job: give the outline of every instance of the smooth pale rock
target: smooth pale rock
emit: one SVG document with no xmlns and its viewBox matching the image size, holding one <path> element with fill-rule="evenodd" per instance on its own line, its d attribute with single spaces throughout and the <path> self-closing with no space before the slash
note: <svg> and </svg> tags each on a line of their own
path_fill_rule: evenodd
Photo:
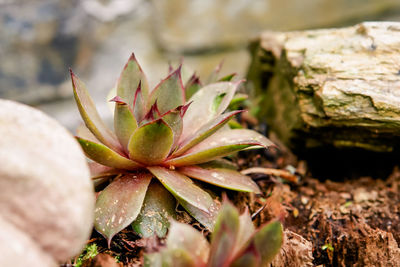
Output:
<svg viewBox="0 0 400 267">
<path fill-rule="evenodd" d="M 329 144 L 338 147 L 356 147 L 376 151 L 391 151 L 400 145 L 400 23 L 392 22 L 366 22 L 353 27 L 281 33 L 277 32 L 265 32 L 254 46 L 253 53 L 253 60 L 248 76 L 258 92 L 264 99 L 261 105 L 263 110 L 262 115 L 284 142 L 292 146 L 300 146 L 311 147 Z"/>
<path fill-rule="evenodd" d="M 8 267 L 15 266 L 19 267 L 20 266 L 40 267 L 47 266 L 56 266 L 56 263 L 52 257 L 44 251 L 43 251 L 41 247 L 37 245 L 33 239 L 24 232 L 20 230 L 13 225 L 6 221 L 2 218 L 0 218 L 0 245 L 1 251 L 0 262 L 0 266 Z"/>
<path fill-rule="evenodd" d="M 43 113 L 28 106 L 11 101 L 0 100 L 0 195 L 0 212 L 1 224 L 8 227 L 0 226 L 0 239 L 5 239 L 11 233 L 14 242 L 0 242 L 0 262 L 8 263 L 0 266 L 32 266 L 28 258 L 21 258 L 15 263 L 14 255 L 19 255 L 18 246 L 23 247 L 24 253 L 43 259 L 41 266 L 52 266 L 49 262 L 49 258 L 56 262 L 64 262 L 79 253 L 90 234 L 92 229 L 94 209 L 94 193 L 85 157 L 79 145 L 70 133 L 54 120 Z M 17 249 L 10 248 L 9 244 L 15 244 Z M 8 228 L 19 229 L 12 232 Z M 13 251 L 13 253 L 2 253 L 5 251 Z M 22 234 L 27 237 L 21 239 Z"/>
</svg>

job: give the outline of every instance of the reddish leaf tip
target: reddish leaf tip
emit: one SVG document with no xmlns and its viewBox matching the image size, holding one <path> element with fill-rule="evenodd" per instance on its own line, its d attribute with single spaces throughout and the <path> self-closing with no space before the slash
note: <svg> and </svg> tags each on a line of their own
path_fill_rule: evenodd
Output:
<svg viewBox="0 0 400 267">
<path fill-rule="evenodd" d="M 173 75 L 178 75 L 179 79 L 181 79 L 182 64 L 182 62 L 178 67 L 172 74 Z"/>
<path fill-rule="evenodd" d="M 193 74 L 190 78 L 188 82 L 189 84 L 193 84 L 202 85 L 201 80 L 200 82 L 200 77 L 195 74 L 197 73 L 193 73 Z"/>
<path fill-rule="evenodd" d="M 160 116 L 161 118 L 161 114 L 158 108 L 157 103 L 157 99 L 154 104 L 151 107 L 149 111 L 145 116 L 144 119 L 147 120 L 154 120 L 156 119 L 154 115 L 157 114 L 159 118 Z"/>
<path fill-rule="evenodd" d="M 172 62 L 168 62 L 168 72 L 169 74 L 173 72 L 173 67 L 171 63 Z"/>
<path fill-rule="evenodd" d="M 72 68 L 69 68 L 69 72 L 72 80 L 74 80 L 76 77 L 75 73 L 72 71 Z"/>
<path fill-rule="evenodd" d="M 191 101 L 186 104 L 178 107 L 180 114 L 181 117 L 183 117 L 191 104 L 192 104 L 193 101 Z"/>
<path fill-rule="evenodd" d="M 121 97 L 117 96 L 116 96 L 110 100 L 108 101 L 110 102 L 114 102 L 118 104 L 121 104 L 126 105 L 127 103 L 123 101 Z"/>
<path fill-rule="evenodd" d="M 222 59 L 215 69 L 215 70 L 218 74 L 222 68 L 224 64 L 225 59 Z"/>
<path fill-rule="evenodd" d="M 232 83 L 236 86 L 238 86 L 243 83 L 247 81 L 244 79 L 239 80 Z"/>
</svg>

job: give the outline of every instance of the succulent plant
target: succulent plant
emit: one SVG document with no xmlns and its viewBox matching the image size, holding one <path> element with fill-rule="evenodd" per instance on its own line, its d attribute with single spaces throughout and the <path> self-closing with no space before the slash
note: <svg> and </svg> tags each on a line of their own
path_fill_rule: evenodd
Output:
<svg viewBox="0 0 400 267">
<path fill-rule="evenodd" d="M 212 267 L 245 266 L 247 267 L 266 266 L 270 263 L 279 251 L 283 241 L 283 232 L 281 223 L 277 220 L 272 221 L 256 230 L 255 229 L 247 209 L 243 214 L 239 215 L 238 210 L 230 203 L 225 201 L 218 215 L 214 231 L 211 237 L 211 243 L 209 243 L 203 235 L 189 225 L 173 221 L 166 240 L 166 246 L 162 248 L 158 252 L 145 254 L 144 259 L 144 266 L 153 267 L 179 267 L 183 266 L 188 267 L 201 267 L 205 266 Z"/>
<path fill-rule="evenodd" d="M 240 82 L 221 81 L 202 87 L 195 75 L 183 82 L 181 76 L 181 66 L 173 71 L 152 90 L 149 90 L 146 78 L 133 53 L 124 68 L 116 85 L 116 96 L 111 100 L 115 102 L 114 121 L 114 132 L 108 129 L 100 117 L 92 100 L 85 86 L 71 70 L 71 75 L 74 94 L 77 105 L 86 126 L 79 129 L 77 138 L 88 158 L 94 161 L 90 163 L 93 178 L 98 181 L 111 180 L 110 184 L 99 193 L 96 204 L 95 217 L 95 229 L 109 240 L 117 233 L 133 222 L 133 227 L 140 235 L 149 236 L 155 233 L 162 237 L 166 232 L 170 217 L 175 217 L 175 199 L 196 219 L 206 227 L 212 230 L 218 206 L 210 195 L 193 182 L 190 178 L 231 190 L 260 193 L 258 186 L 250 177 L 241 174 L 219 158 L 244 149 L 268 147 L 272 144 L 266 137 L 248 129 L 230 129 L 226 124 L 238 111 L 225 112 Z"/>
</svg>

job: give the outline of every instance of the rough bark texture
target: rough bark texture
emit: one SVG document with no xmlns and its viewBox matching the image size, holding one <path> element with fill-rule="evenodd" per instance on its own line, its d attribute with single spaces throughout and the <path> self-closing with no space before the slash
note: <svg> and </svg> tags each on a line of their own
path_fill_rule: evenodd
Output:
<svg viewBox="0 0 400 267">
<path fill-rule="evenodd" d="M 253 61 L 249 73 L 249 79 L 263 98 L 262 115 L 282 140 L 292 146 L 295 144 L 304 147 L 310 147 L 329 144 L 339 147 L 359 147 L 376 151 L 390 151 L 400 146 L 400 23 L 388 22 L 368 22 L 347 28 L 280 33 L 274 32 L 266 32 L 252 45 Z"/>
<path fill-rule="evenodd" d="M 312 243 L 301 236 L 289 230 L 285 230 L 284 235 L 284 242 L 281 249 L 279 254 L 278 254 L 270 265 L 270 267 L 301 266 L 307 267 L 313 266 Z"/>
</svg>

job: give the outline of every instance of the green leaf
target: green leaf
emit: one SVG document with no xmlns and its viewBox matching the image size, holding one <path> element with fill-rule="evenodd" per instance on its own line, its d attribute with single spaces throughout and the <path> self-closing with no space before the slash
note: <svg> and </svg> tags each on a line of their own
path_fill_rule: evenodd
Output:
<svg viewBox="0 0 400 267">
<path fill-rule="evenodd" d="M 105 166 L 93 161 L 88 163 L 92 180 L 96 180 L 105 177 L 115 176 L 125 171 L 117 169 L 111 167 Z"/>
<path fill-rule="evenodd" d="M 255 246 L 261 256 L 261 262 L 262 266 L 265 266 L 272 261 L 279 252 L 283 242 L 283 231 L 282 224 L 278 221 L 274 221 L 269 223 L 256 232 L 253 238 Z"/>
<path fill-rule="evenodd" d="M 147 106 L 150 107 L 157 101 L 157 103 L 160 113 L 163 114 L 175 108 L 184 104 L 185 102 L 184 89 L 182 84 L 181 75 L 181 68 L 179 67 L 176 71 L 170 74 L 166 79 L 162 80 L 150 94 L 149 102 Z"/>
<path fill-rule="evenodd" d="M 193 74 L 190 78 L 185 85 L 185 93 L 186 99 L 190 99 L 200 88 L 201 90 L 201 83 L 199 77 L 195 74 Z"/>
<path fill-rule="evenodd" d="M 243 103 L 245 101 L 248 99 L 248 95 L 247 94 L 243 94 L 239 93 L 237 94 L 235 94 L 228 107 L 228 109 L 233 110 L 235 110 L 239 108 Z"/>
<path fill-rule="evenodd" d="M 144 125 L 136 129 L 132 135 L 129 142 L 128 147 L 130 157 L 136 161 L 143 163 L 147 165 L 153 165 L 158 164 L 164 161 L 168 155 L 172 147 L 173 143 L 173 133 L 171 129 L 162 119 L 159 119 Z"/>
<path fill-rule="evenodd" d="M 129 105 L 132 110 L 139 109 L 137 108 L 144 109 L 146 108 L 143 106 L 139 108 L 137 103 L 134 105 L 137 107 L 133 107 L 135 99 L 137 95 L 137 91 L 140 90 L 141 97 L 146 101 L 148 97 L 149 92 L 147 80 L 141 68 L 136 59 L 135 55 L 132 52 L 132 54 L 125 66 L 121 74 L 117 84 L 117 94 L 123 101 Z M 140 117 L 136 119 L 141 119 Z"/>
<path fill-rule="evenodd" d="M 174 139 L 172 147 L 173 151 L 176 147 L 180 138 L 182 132 L 183 126 L 183 122 L 181 112 L 181 108 L 182 110 L 183 106 L 178 107 L 178 108 L 171 110 L 165 114 L 162 118 L 168 125 L 172 130 L 173 132 Z"/>
<path fill-rule="evenodd" d="M 247 207 L 244 213 L 240 215 L 239 219 L 240 223 L 237 239 L 234 251 L 234 255 L 235 254 L 240 251 L 247 242 L 248 242 L 255 232 L 255 228 L 248 210 Z"/>
<path fill-rule="evenodd" d="M 259 267 L 263 266 L 260 263 L 260 258 L 255 250 L 249 250 L 245 252 L 229 266 L 232 267 L 244 267 L 242 266 L 251 267 Z"/>
<path fill-rule="evenodd" d="M 283 242 L 283 233 L 282 224 L 276 220 L 261 227 L 253 236 L 241 252 L 237 254 L 234 266 L 240 266 L 239 263 L 243 262 L 243 258 L 249 258 L 249 254 L 253 254 L 259 262 L 258 266 L 267 266 L 274 258 L 279 252 Z"/>
<path fill-rule="evenodd" d="M 139 84 L 134 97 L 133 108 L 133 114 L 139 124 L 140 121 L 141 123 L 144 118 L 146 114 L 147 110 L 146 103 L 148 97 L 147 95 L 145 96 L 143 95 L 141 87 L 141 83 L 139 83 Z"/>
<path fill-rule="evenodd" d="M 124 169 L 133 170 L 140 168 L 141 166 L 140 164 L 129 159 L 117 153 L 104 145 L 97 143 L 78 137 L 76 137 L 87 157 L 103 165 L 120 169 Z"/>
<path fill-rule="evenodd" d="M 123 147 L 126 153 L 127 151 L 127 147 L 131 136 L 134 131 L 137 127 L 137 122 L 131 110 L 127 104 L 119 99 L 119 97 L 112 99 L 116 102 L 114 116 L 114 127 L 116 135 L 119 141 Z"/>
<path fill-rule="evenodd" d="M 251 147 L 259 148 L 262 147 L 267 147 L 274 144 L 264 136 L 254 131 L 246 129 L 238 129 L 230 130 L 222 129 L 189 150 L 183 155 L 179 157 L 169 159 L 164 163 L 178 167 L 203 163 L 214 159 L 220 157 Z"/>
<path fill-rule="evenodd" d="M 241 112 L 242 111 L 233 111 L 228 113 L 219 116 L 204 125 L 194 133 L 183 141 L 178 149 L 174 155 L 177 156 L 181 155 L 185 152 L 205 139 L 213 134 L 227 123 L 232 117 Z"/>
<path fill-rule="evenodd" d="M 196 230 L 192 227 L 187 224 L 172 221 L 168 236 L 166 242 L 167 248 L 170 250 L 181 249 L 187 251 L 195 261 L 199 264 L 205 264 L 208 259 L 210 249 L 209 244 L 203 234 Z"/>
<path fill-rule="evenodd" d="M 237 239 L 237 235 L 239 230 L 239 214 L 236 208 L 230 203 L 226 202 L 222 206 L 218 216 L 212 236 L 211 243 L 211 252 L 209 262 L 210 267 L 226 266 L 230 263 L 233 258 L 233 253 Z"/>
<path fill-rule="evenodd" d="M 238 73 L 232 73 L 230 74 L 229 74 L 223 77 L 218 80 L 220 82 L 224 81 L 228 81 L 228 82 L 232 80 L 237 74 Z"/>
<path fill-rule="evenodd" d="M 179 199 L 182 199 L 188 202 L 197 208 L 202 210 L 207 213 L 210 213 L 210 208 L 213 204 L 213 201 L 209 194 L 194 184 L 191 179 L 180 173 L 176 171 L 167 169 L 162 167 L 155 166 L 147 168 L 153 175 L 157 177 L 160 181 L 173 195 Z"/>
<path fill-rule="evenodd" d="M 188 166 L 186 167 L 182 167 L 178 169 L 179 172 L 184 174 L 192 178 L 198 179 L 204 182 L 212 184 L 221 187 L 233 190 L 247 192 L 261 193 L 261 192 L 257 185 L 250 177 L 243 175 L 238 172 L 234 170 L 218 168 L 208 169 L 203 168 L 195 166 Z"/>
<path fill-rule="evenodd" d="M 198 208 L 181 198 L 177 197 L 179 204 L 193 217 L 200 223 L 208 229 L 208 230 L 213 231 L 218 212 L 220 208 L 220 203 L 213 199 L 213 203 L 210 207 L 207 212 Z"/>
<path fill-rule="evenodd" d="M 123 149 L 117 140 L 115 136 L 106 126 L 100 116 L 95 106 L 93 101 L 88 92 L 84 83 L 70 70 L 73 88 L 74 96 L 81 116 L 85 123 L 87 127 L 100 142 L 118 152 L 123 154 Z"/>
<path fill-rule="evenodd" d="M 97 198 L 95 212 L 95 229 L 103 235 L 108 240 L 109 246 L 113 236 L 130 224 L 136 219 L 141 209 L 146 193 L 147 189 L 152 177 L 152 175 L 148 173 L 138 173 L 136 174 L 126 174 L 115 180 L 102 191 Z"/>
<path fill-rule="evenodd" d="M 184 140 L 199 130 L 202 126 L 210 121 L 223 112 L 228 106 L 239 84 L 238 83 L 224 82 L 219 83 L 211 84 L 202 88 L 193 95 L 188 102 L 192 101 L 192 103 L 189 107 L 183 119 L 183 130 L 181 139 Z"/>
<path fill-rule="evenodd" d="M 147 238 L 156 235 L 161 238 L 165 236 L 170 225 L 169 220 L 176 217 L 175 209 L 176 205 L 176 200 L 159 182 L 154 180 L 149 187 L 140 213 L 136 220 L 132 224 L 133 229 L 142 237 Z"/>
</svg>

